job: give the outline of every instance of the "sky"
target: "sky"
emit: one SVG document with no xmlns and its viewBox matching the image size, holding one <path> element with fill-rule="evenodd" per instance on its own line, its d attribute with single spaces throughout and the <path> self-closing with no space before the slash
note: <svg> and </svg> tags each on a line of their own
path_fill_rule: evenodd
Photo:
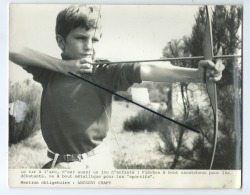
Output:
<svg viewBox="0 0 250 195">
<path fill-rule="evenodd" d="M 191 33 L 195 15 L 199 6 L 150 5 L 129 5 L 102 5 L 101 9 L 103 29 L 103 36 L 96 49 L 98 57 L 102 57 L 112 61 L 131 60 L 156 59 L 161 57 L 164 46 L 173 39 L 178 39 Z M 61 52 L 57 45 L 55 38 L 55 20 L 58 12 L 67 6 L 63 4 L 35 4 L 37 5 L 12 4 L 10 7 L 10 51 L 17 51 L 24 47 L 28 47 L 60 59 Z M 19 67 L 10 62 L 10 81 L 21 81 L 27 78 L 33 78 Z"/>
</svg>

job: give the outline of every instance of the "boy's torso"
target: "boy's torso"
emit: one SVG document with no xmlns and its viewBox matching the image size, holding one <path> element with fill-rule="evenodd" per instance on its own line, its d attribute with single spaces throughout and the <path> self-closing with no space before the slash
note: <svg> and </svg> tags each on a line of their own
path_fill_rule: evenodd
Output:
<svg viewBox="0 0 250 195">
<path fill-rule="evenodd" d="M 43 136 L 50 150 L 56 153 L 63 154 L 77 154 L 87 152 L 99 145 L 106 136 L 108 130 L 111 113 L 112 94 L 104 91 L 88 83 L 70 76 L 57 73 L 43 69 L 38 69 L 31 66 L 27 71 L 33 74 L 35 80 L 41 83 L 43 87 L 43 90 L 41 104 L 41 127 Z M 135 82 L 139 83 L 141 82 L 139 70 L 140 66 L 137 64 L 127 64 L 124 66 L 98 66 L 92 75 L 84 75 L 85 78 L 113 91 L 125 90 Z"/>
<path fill-rule="evenodd" d="M 48 82 L 44 88 L 42 96 L 41 114 L 42 134 L 50 150 L 57 153 L 62 154 L 85 153 L 99 145 L 106 136 L 108 129 L 108 124 L 109 122 L 106 113 L 110 116 L 111 112 L 111 106 L 112 96 L 106 92 L 101 91 L 90 84 L 78 79 L 56 73 L 52 73 Z M 86 78 L 91 80 L 91 75 Z"/>
</svg>

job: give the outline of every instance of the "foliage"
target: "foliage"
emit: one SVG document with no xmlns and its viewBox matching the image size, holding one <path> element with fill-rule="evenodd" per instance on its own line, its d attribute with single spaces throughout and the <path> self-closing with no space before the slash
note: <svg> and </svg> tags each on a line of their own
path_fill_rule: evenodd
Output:
<svg viewBox="0 0 250 195">
<path fill-rule="evenodd" d="M 157 126 L 157 130 L 164 144 L 162 145 L 158 145 L 157 150 L 161 152 L 163 154 L 171 158 L 172 160 L 173 161 L 168 164 L 171 169 L 176 168 L 181 169 L 190 167 L 192 165 L 197 163 L 198 159 L 195 158 L 194 155 L 192 148 L 192 143 L 190 143 L 190 140 L 192 140 L 199 134 L 196 134 L 178 125 L 165 120 L 160 124 Z M 187 120 L 183 120 L 183 118 L 179 117 L 177 117 L 174 119 L 188 126 L 197 128 L 198 129 L 196 114 L 192 116 L 190 116 Z"/>
<path fill-rule="evenodd" d="M 134 116 L 132 116 L 124 121 L 123 126 L 124 130 L 128 131 L 137 132 L 143 131 L 146 130 L 150 132 L 155 131 L 156 129 L 157 124 L 162 122 L 163 118 L 150 112 L 146 110 L 142 110 L 139 112 Z M 162 111 L 157 111 L 162 114 L 163 114 L 163 109 Z"/>
<path fill-rule="evenodd" d="M 42 87 L 38 86 L 28 79 L 20 83 L 10 83 L 9 88 L 9 104 L 18 100 L 23 102 L 28 106 L 28 110 L 23 121 L 17 122 L 15 118 L 9 114 L 9 145 L 17 143 L 21 141 L 22 140 L 27 138 L 37 130 L 40 129 L 40 106 L 41 88 Z"/>
<path fill-rule="evenodd" d="M 241 156 L 241 82 L 241 62 L 234 59 L 228 59 L 223 61 L 226 67 L 222 79 L 218 84 L 218 106 L 222 113 L 224 122 L 219 125 L 219 136 L 214 164 L 213 168 L 222 169 L 238 169 L 242 166 L 240 162 Z M 209 161 L 211 157 L 207 154 L 211 154 L 213 133 L 212 129 L 213 125 L 211 118 L 213 119 L 212 112 L 208 115 L 201 112 L 201 108 L 198 108 L 196 118 L 199 122 L 199 124 L 194 125 L 195 121 L 189 120 L 184 122 L 191 122 L 191 126 L 199 126 L 203 129 L 202 134 L 195 138 L 193 144 L 193 148 L 187 149 L 185 142 L 185 134 L 181 134 L 182 130 L 178 130 L 178 133 L 172 131 L 160 133 L 165 146 L 157 149 L 163 153 L 172 156 L 173 161 L 172 166 L 175 162 L 177 167 L 188 168 L 205 168 L 209 167 Z M 226 55 L 239 53 L 241 47 L 241 35 L 239 34 L 242 22 L 242 8 L 235 6 L 215 6 L 212 17 L 213 43 L 213 47 L 214 55 Z M 193 56 L 203 56 L 203 44 L 206 16 L 206 10 L 201 6 L 195 18 L 196 22 L 192 30 L 192 34 L 181 39 L 175 39 L 168 43 L 163 50 L 163 57 L 170 57 Z M 188 83 L 181 83 L 181 88 L 183 103 L 185 110 L 183 118 L 188 117 L 190 112 L 189 99 L 192 98 L 187 96 Z M 175 61 L 173 65 L 185 67 L 190 67 L 197 68 L 198 61 Z"/>
<path fill-rule="evenodd" d="M 198 110 L 191 115 L 187 120 L 182 122 L 201 131 L 199 134 L 195 134 L 182 128 L 178 125 L 172 124 L 168 121 L 161 121 L 163 122 L 156 127 L 164 144 L 163 146 L 159 145 L 157 149 L 162 153 L 167 156 L 172 158 L 172 163 L 170 163 L 170 168 L 172 168 L 174 160 L 178 157 L 178 162 L 177 160 L 174 168 L 183 169 L 206 169 L 209 167 L 212 153 L 213 139 L 212 141 L 213 134 L 210 130 L 213 123 L 212 112 L 211 107 L 206 109 Z M 220 113 L 219 122 L 219 126 L 220 132 L 218 135 L 218 140 L 217 149 L 213 166 L 214 169 L 240 169 L 240 162 L 231 154 L 241 155 L 236 153 L 238 147 L 240 147 L 235 130 L 230 127 L 231 125 L 229 121 L 225 123 L 225 116 Z M 179 145 L 178 143 L 180 140 L 180 135 L 184 135 L 183 136 Z M 181 120 L 180 118 L 175 120 Z"/>
</svg>

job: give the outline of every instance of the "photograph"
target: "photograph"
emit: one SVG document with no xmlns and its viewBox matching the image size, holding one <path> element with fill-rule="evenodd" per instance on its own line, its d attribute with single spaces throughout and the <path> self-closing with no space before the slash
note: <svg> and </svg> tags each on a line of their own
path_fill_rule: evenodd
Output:
<svg viewBox="0 0 250 195">
<path fill-rule="evenodd" d="M 15 187 L 56 185 L 51 182 L 34 181 L 40 175 L 48 178 L 48 174 L 55 174 L 62 179 L 65 173 L 71 183 L 58 183 L 59 187 L 64 184 L 71 186 L 80 185 L 116 187 L 123 187 L 122 182 L 126 181 L 125 187 L 177 187 L 181 187 L 165 181 L 149 185 L 147 181 L 157 181 L 162 177 L 176 177 L 188 181 L 190 177 L 207 178 L 197 184 L 184 184 L 183 187 L 204 187 L 211 178 L 217 177 L 221 184 L 208 184 L 218 189 L 223 184 L 228 188 L 241 188 L 242 152 L 242 109 L 243 5 L 107 5 L 73 4 L 14 4 L 9 5 L 9 126 L 8 155 L 9 183 Z M 20 178 L 11 180 L 16 174 Z M 83 174 L 85 179 L 78 180 Z"/>
</svg>

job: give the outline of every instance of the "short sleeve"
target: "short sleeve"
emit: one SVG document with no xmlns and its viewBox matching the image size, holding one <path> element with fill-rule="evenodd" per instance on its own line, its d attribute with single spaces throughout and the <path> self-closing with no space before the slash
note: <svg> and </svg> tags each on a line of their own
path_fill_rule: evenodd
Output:
<svg viewBox="0 0 250 195">
<path fill-rule="evenodd" d="M 114 91 L 124 91 L 126 90 L 135 83 L 141 83 L 142 81 L 140 75 L 140 64 L 138 63 L 123 63 L 121 64 L 117 64 L 101 65 L 97 66 L 95 71 L 94 73 L 94 77 L 97 82 L 104 87 L 105 87 Z"/>
<path fill-rule="evenodd" d="M 52 71 L 45 69 L 37 67 L 29 66 L 25 67 L 22 68 L 27 71 L 29 73 L 33 75 L 33 80 L 40 83 L 42 86 L 46 85 L 47 82 L 50 75 Z"/>
</svg>

